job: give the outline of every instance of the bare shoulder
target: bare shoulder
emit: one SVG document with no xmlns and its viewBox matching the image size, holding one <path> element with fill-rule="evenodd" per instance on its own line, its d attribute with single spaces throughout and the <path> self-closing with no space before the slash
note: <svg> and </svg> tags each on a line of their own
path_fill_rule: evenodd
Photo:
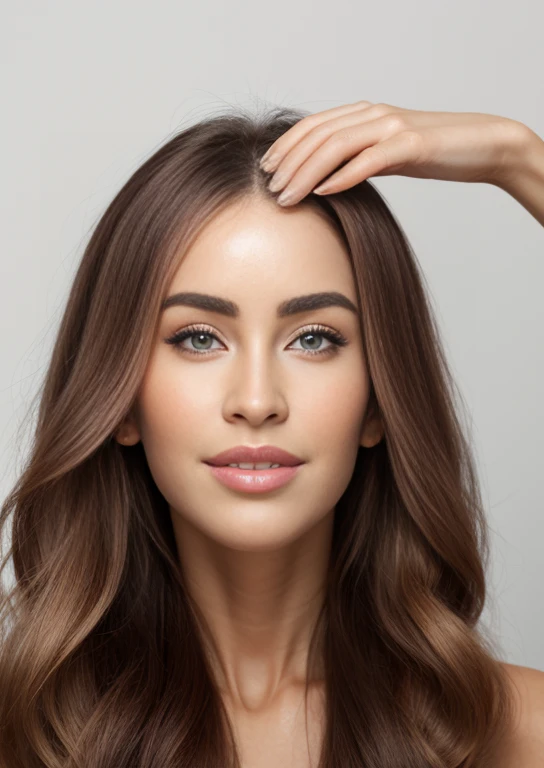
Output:
<svg viewBox="0 0 544 768">
<path fill-rule="evenodd" d="M 502 754 L 499 768 L 544 768 L 544 671 L 528 667 L 502 663 L 503 668 L 509 679 L 514 697 L 516 714 L 514 729 Z"/>
</svg>

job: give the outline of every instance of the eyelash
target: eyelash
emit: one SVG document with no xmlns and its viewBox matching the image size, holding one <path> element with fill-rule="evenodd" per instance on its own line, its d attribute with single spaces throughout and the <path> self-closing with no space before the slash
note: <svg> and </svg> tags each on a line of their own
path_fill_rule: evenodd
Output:
<svg viewBox="0 0 544 768">
<path fill-rule="evenodd" d="M 319 325 L 314 325 L 309 327 L 295 338 L 292 343 L 302 337 L 313 333 L 323 337 L 332 342 L 332 346 L 328 347 L 323 350 L 301 350 L 307 355 L 313 356 L 318 355 L 327 355 L 336 354 L 339 348 L 348 344 L 348 340 L 340 333 Z M 186 339 L 199 333 L 208 335 L 219 341 L 216 335 L 208 326 L 200 325 L 192 325 L 176 333 L 165 341 L 183 353 L 187 352 L 192 355 L 205 356 L 218 350 L 211 350 L 199 351 L 186 348 L 181 346 L 182 342 Z"/>
</svg>

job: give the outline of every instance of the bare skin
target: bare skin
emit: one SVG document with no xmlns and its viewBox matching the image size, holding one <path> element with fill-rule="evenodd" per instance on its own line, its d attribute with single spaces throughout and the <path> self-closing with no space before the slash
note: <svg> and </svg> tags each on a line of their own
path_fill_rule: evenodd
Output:
<svg viewBox="0 0 544 768">
<path fill-rule="evenodd" d="M 335 505 L 349 482 L 359 446 L 373 447 L 384 435 L 379 419 L 367 411 L 370 380 L 361 347 L 357 317 L 344 308 L 330 307 L 278 321 L 275 315 L 277 304 L 296 295 L 338 290 L 356 304 L 355 286 L 344 246 L 319 213 L 289 206 L 303 198 L 341 163 L 352 158 L 331 180 L 331 194 L 372 176 L 394 174 L 458 181 L 486 182 L 502 187 L 544 225 L 544 141 L 517 121 L 482 114 L 429 113 L 361 102 L 311 116 L 284 134 L 272 147 L 278 159 L 265 169 L 276 170 L 277 190 L 287 185 L 293 194 L 284 207 L 255 197 L 222 213 L 201 234 L 182 261 L 167 295 L 181 290 L 208 293 L 235 301 L 241 309 L 237 319 L 190 307 L 171 307 L 165 312 L 135 411 L 119 430 L 123 444 L 143 441 L 152 475 L 169 504 L 180 559 L 190 592 L 209 626 L 211 659 L 221 693 L 233 722 L 244 768 L 317 766 L 324 724 L 323 669 L 315 668 L 311 680 L 306 734 L 303 689 L 310 636 L 323 598 Z M 226 489 L 212 476 L 202 460 L 228 447 L 266 443 L 286 448 L 307 462 L 297 477 L 281 490 L 256 496 Z M 536 768 L 541 765 L 541 740 L 544 729 L 544 672 L 506 664 L 518 699 L 518 726 L 506 739 L 500 768 Z M 176 332 L 192 324 L 205 324 L 213 335 L 213 351 L 189 354 L 164 343 Z M 311 323 L 338 330 L 349 342 L 331 355 L 311 355 L 303 343 Z M 182 344 L 194 350 L 195 335 Z M 323 337 L 320 349 L 333 344 Z"/>
<path fill-rule="evenodd" d="M 541 768 L 544 764 L 544 672 L 533 668 L 505 663 L 503 667 L 507 673 L 513 695 L 515 712 L 511 731 L 504 734 L 500 750 L 497 756 L 496 768 Z"/>
<path fill-rule="evenodd" d="M 280 765 L 289 768 L 314 768 L 318 765 L 325 725 L 324 708 L 325 700 L 323 687 L 317 684 L 310 689 L 308 699 L 307 724 L 305 720 L 303 693 L 302 687 L 289 686 L 266 711 L 254 713 L 227 705 L 230 717 L 235 730 L 236 742 L 242 758 L 242 768 L 274 768 Z"/>
<path fill-rule="evenodd" d="M 330 306 L 278 320 L 275 308 L 288 297 L 337 290 L 358 306 L 355 285 L 344 245 L 322 215 L 304 208 L 285 210 L 271 200 L 253 199 L 224 211 L 206 227 L 183 259 L 167 294 L 191 290 L 231 299 L 241 307 L 238 319 L 182 305 L 166 309 L 134 414 L 124 427 L 124 443 L 142 440 L 155 481 L 169 503 L 180 560 L 189 589 L 210 628 L 214 670 L 224 700 L 235 721 L 246 765 L 303 765 L 307 751 L 304 723 L 303 689 L 310 636 L 323 600 L 323 585 L 328 567 L 334 509 L 351 478 L 359 446 L 374 446 L 384 436 L 381 423 L 367 414 L 370 381 L 363 355 L 358 316 L 344 307 Z M 292 452 L 306 462 L 294 479 L 274 492 L 255 495 L 229 489 L 219 483 L 201 460 L 238 444 L 273 444 Z M 319 665 L 312 674 L 308 716 L 314 755 L 319 744 L 319 727 L 323 672 Z M 184 352 L 164 342 L 176 332 L 194 323 L 207 325 L 215 337 L 206 343 L 213 351 L 200 351 L 198 335 L 185 339 L 182 346 L 198 353 Z M 340 348 L 324 337 L 307 339 L 308 326 L 316 324 L 341 333 L 348 343 Z M 314 348 L 336 350 L 331 354 L 313 352 Z"/>
</svg>

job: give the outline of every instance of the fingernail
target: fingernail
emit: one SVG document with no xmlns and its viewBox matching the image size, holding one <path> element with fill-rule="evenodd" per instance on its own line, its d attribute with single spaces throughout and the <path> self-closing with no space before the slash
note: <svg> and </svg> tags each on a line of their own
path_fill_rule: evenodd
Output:
<svg viewBox="0 0 544 768">
<path fill-rule="evenodd" d="M 275 154 L 268 155 L 267 153 L 262 157 L 260 162 L 260 166 L 266 171 L 271 170 L 279 163 L 279 155 Z"/>
<path fill-rule="evenodd" d="M 275 192 L 282 188 L 285 184 L 287 180 L 286 174 L 282 173 L 280 174 L 276 174 L 272 179 L 268 185 L 269 191 Z"/>
<path fill-rule="evenodd" d="M 295 191 L 287 189 L 282 192 L 282 194 L 277 198 L 277 202 L 281 205 L 288 204 L 293 200 L 295 196 Z"/>
<path fill-rule="evenodd" d="M 316 194 L 325 194 L 331 190 L 332 189 L 332 185 L 327 184 L 323 184 L 315 188 L 313 191 Z"/>
</svg>

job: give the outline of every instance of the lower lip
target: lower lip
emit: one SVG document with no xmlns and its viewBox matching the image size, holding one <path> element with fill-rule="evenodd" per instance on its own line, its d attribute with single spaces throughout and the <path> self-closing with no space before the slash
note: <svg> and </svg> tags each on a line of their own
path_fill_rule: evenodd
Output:
<svg viewBox="0 0 544 768">
<path fill-rule="evenodd" d="M 208 465 L 213 475 L 222 483 L 231 489 L 243 491 L 249 493 L 261 493 L 277 489 L 283 486 L 293 478 L 302 465 L 302 464 L 294 466 L 285 466 L 272 469 L 252 470 L 233 467 Z"/>
</svg>

